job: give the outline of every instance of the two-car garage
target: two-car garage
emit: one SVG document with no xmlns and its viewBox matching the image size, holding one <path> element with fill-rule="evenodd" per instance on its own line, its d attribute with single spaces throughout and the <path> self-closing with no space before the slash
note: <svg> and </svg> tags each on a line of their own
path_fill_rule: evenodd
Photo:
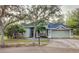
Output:
<svg viewBox="0 0 79 59">
<path fill-rule="evenodd" d="M 68 30 L 50 30 L 49 34 L 48 32 L 48 37 L 51 38 L 70 38 L 71 34 L 72 33 Z"/>
<path fill-rule="evenodd" d="M 56 23 L 55 24 L 51 23 L 49 24 L 48 25 L 48 38 L 71 38 L 72 33 L 71 35 L 71 29 L 66 26 L 62 24 Z"/>
</svg>

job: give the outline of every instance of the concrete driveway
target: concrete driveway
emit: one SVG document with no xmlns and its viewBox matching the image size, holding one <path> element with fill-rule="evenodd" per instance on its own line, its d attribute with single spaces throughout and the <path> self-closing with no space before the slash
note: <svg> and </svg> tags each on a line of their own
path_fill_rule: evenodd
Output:
<svg viewBox="0 0 79 59">
<path fill-rule="evenodd" d="M 73 39 L 50 39 L 49 44 L 46 46 L 51 47 L 55 47 L 66 48 L 70 48 L 79 49 L 79 40 Z"/>
</svg>

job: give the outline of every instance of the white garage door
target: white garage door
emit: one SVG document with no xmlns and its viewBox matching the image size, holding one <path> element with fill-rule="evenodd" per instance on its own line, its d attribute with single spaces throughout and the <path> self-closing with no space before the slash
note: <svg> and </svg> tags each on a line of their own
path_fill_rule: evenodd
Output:
<svg viewBox="0 0 79 59">
<path fill-rule="evenodd" d="M 52 35 L 51 33 L 52 38 L 69 38 L 70 36 L 70 35 L 69 31 L 52 31 Z"/>
</svg>

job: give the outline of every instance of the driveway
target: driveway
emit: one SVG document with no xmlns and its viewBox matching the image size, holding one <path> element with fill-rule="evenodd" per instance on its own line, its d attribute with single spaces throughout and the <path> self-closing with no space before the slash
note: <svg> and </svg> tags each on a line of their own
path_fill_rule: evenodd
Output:
<svg viewBox="0 0 79 59">
<path fill-rule="evenodd" d="M 70 48 L 79 49 L 79 40 L 73 39 L 50 39 L 49 44 L 48 43 L 47 47 L 55 47 L 66 48 Z"/>
</svg>

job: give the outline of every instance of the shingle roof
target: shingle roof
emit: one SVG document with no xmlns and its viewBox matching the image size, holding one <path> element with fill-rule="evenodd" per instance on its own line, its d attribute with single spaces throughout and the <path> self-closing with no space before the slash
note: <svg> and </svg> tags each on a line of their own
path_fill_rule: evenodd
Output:
<svg viewBox="0 0 79 59">
<path fill-rule="evenodd" d="M 48 25 L 48 29 L 59 29 L 57 28 L 61 26 L 65 29 L 69 29 L 67 26 L 61 23 L 49 23 Z"/>
<path fill-rule="evenodd" d="M 64 24 L 54 23 L 56 24 L 50 23 L 48 24 L 48 28 L 55 28 L 59 26 L 59 25 L 63 25 Z"/>
</svg>

